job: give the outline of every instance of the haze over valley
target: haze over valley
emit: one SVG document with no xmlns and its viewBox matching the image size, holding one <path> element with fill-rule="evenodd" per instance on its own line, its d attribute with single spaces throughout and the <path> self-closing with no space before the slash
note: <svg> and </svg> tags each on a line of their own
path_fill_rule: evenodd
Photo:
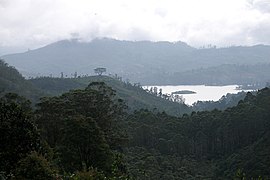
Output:
<svg viewBox="0 0 270 180">
<path fill-rule="evenodd" d="M 265 45 L 247 46 L 242 46 L 222 48 L 211 47 L 200 49 L 192 47 L 182 42 L 177 42 L 173 43 L 169 42 L 131 41 L 122 41 L 105 38 L 100 39 L 96 39 L 88 43 L 75 40 L 65 40 L 57 42 L 35 50 L 30 50 L 26 52 L 2 56 L 5 61 L 16 68 L 26 77 L 48 76 L 59 77 L 62 71 L 67 77 L 72 77 L 76 71 L 79 76 L 88 75 L 94 75 L 93 69 L 97 67 L 103 67 L 107 68 L 107 74 L 117 74 L 125 79 L 129 79 L 133 83 L 138 82 L 144 85 L 157 85 L 208 84 L 213 85 L 250 84 L 259 83 L 263 86 L 269 81 L 270 69 L 270 46 Z"/>
<path fill-rule="evenodd" d="M 98 0 L 0 0 L 0 179 L 69 180 L 223 180 L 265 180 L 270 179 L 270 14 L 270 0 L 264 0 L 136 0 L 118 0 L 112 1 Z"/>
</svg>

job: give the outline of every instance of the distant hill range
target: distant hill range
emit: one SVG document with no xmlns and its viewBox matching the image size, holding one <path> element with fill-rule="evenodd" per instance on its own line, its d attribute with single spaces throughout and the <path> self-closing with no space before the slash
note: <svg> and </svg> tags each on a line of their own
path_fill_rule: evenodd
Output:
<svg viewBox="0 0 270 180">
<path fill-rule="evenodd" d="M 107 68 L 107 73 L 116 74 L 133 82 L 139 82 L 144 85 L 163 84 L 193 84 L 203 82 L 200 78 L 206 74 L 210 76 L 217 76 L 218 73 L 211 73 L 215 68 L 210 68 L 216 66 L 222 69 L 234 70 L 235 66 L 240 77 L 247 76 L 242 80 L 246 83 L 250 83 L 250 79 L 260 80 L 257 78 L 263 76 L 268 76 L 268 73 L 264 74 L 258 76 L 258 73 L 265 72 L 265 63 L 269 68 L 270 60 L 270 46 L 263 45 L 259 45 L 248 47 L 239 47 L 196 49 L 182 42 L 177 42 L 173 43 L 169 42 L 131 41 L 121 41 L 103 38 L 105 39 L 96 39 L 89 42 L 81 42 L 77 40 L 65 40 L 57 42 L 35 50 L 31 50 L 24 53 L 12 54 L 0 57 L 11 65 L 16 67 L 24 76 L 53 76 L 60 77 L 61 72 L 70 77 L 75 71 L 79 75 L 93 74 L 93 69 L 97 67 L 103 67 Z M 216 80 L 212 78 L 206 83 L 218 84 L 236 83 L 243 81 L 224 81 L 224 79 L 231 79 L 231 71 L 221 71 L 218 75 L 225 76 L 221 79 Z M 257 69 L 254 76 L 245 72 L 246 64 L 251 70 L 255 64 Z M 224 64 L 230 65 L 234 66 L 233 69 L 227 68 Z M 259 69 L 264 67 L 264 70 Z"/>
<path fill-rule="evenodd" d="M 163 76 L 161 80 L 155 79 L 157 80 L 150 82 L 156 85 L 166 85 L 183 84 L 196 85 L 200 84 L 211 85 L 226 85 L 233 84 L 244 85 L 243 87 L 246 89 L 259 89 L 266 86 L 270 81 L 270 64 L 265 64 L 245 65 L 225 64 L 223 65 L 215 66 L 213 67 L 203 68 L 181 72 L 172 73 L 168 75 Z"/>
<path fill-rule="evenodd" d="M 178 116 L 185 113 L 189 113 L 193 110 L 189 106 L 170 101 L 147 92 L 138 85 L 133 85 L 129 83 L 126 83 L 116 78 L 105 76 L 93 76 L 77 78 L 55 78 L 45 77 L 25 80 L 21 75 L 15 68 L 8 66 L 9 65 L 0 59 L 0 98 L 7 93 L 16 93 L 25 97 L 31 100 L 34 104 L 39 102 L 39 98 L 46 96 L 57 96 L 67 92 L 70 90 L 79 89 L 83 89 L 87 87 L 89 83 L 94 82 L 105 82 L 109 86 L 113 88 L 116 92 L 117 97 L 123 99 L 128 107 L 128 111 L 130 112 L 144 108 L 151 110 L 160 111 L 160 112 L 165 111 L 169 114 Z"/>
</svg>

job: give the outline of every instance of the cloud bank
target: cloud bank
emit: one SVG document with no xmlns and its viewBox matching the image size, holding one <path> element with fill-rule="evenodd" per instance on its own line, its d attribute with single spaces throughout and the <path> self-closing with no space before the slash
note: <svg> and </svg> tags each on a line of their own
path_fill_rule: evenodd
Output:
<svg viewBox="0 0 270 180">
<path fill-rule="evenodd" d="M 9 47 L 35 48 L 63 39 L 78 38 L 84 41 L 89 41 L 94 38 L 99 37 L 106 37 L 124 40 L 133 40 L 137 41 L 141 40 L 162 41 L 183 41 L 189 44 L 197 47 L 209 44 L 220 46 L 241 45 L 270 44 L 270 0 L 264 0 L 187 0 L 139 0 L 135 1 L 131 0 L 116 0 L 112 1 L 106 0 L 0 0 L 0 48 Z"/>
</svg>

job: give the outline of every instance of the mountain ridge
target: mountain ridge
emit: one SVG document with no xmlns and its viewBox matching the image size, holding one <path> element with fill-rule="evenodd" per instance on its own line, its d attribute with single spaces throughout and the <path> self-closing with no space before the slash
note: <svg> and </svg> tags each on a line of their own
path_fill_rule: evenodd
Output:
<svg viewBox="0 0 270 180">
<path fill-rule="evenodd" d="M 270 46 L 266 45 L 259 45 L 247 47 L 241 46 L 222 48 L 218 48 L 196 49 L 182 42 L 165 42 L 137 41 L 122 41 L 111 39 L 96 39 L 90 42 L 81 42 L 77 40 L 65 40 L 56 42 L 35 50 L 31 50 L 24 53 L 13 54 L 2 56 L 5 61 L 14 66 L 25 76 L 46 76 L 51 75 L 59 78 L 61 71 L 68 75 L 77 72 L 82 75 L 85 74 L 93 74 L 93 69 L 97 67 L 103 67 L 107 68 L 108 73 L 117 74 L 134 82 L 140 82 L 144 84 L 146 80 L 151 82 L 156 78 L 167 74 L 187 71 L 200 68 L 206 68 L 223 64 L 245 64 L 270 63 Z"/>
</svg>

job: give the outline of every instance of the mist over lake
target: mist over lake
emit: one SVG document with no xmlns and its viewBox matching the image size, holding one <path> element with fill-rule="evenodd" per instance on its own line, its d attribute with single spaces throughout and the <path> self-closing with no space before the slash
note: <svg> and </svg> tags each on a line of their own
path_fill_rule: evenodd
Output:
<svg viewBox="0 0 270 180">
<path fill-rule="evenodd" d="M 36 180 L 59 179 L 78 180 L 82 179 L 105 180 L 194 180 L 200 179 L 215 180 L 242 179 L 270 180 L 270 13 L 270 0 L 170 0 L 166 1 L 160 0 L 137 1 L 125 0 L 108 1 L 102 0 L 27 0 L 0 0 L 0 166 L 0 180 L 19 179 L 32 179 Z"/>
<path fill-rule="evenodd" d="M 152 87 L 156 87 L 159 89 L 157 90 L 162 89 L 162 93 L 165 94 L 170 94 L 173 92 L 178 91 L 182 91 L 187 90 L 196 92 L 197 93 L 189 94 L 179 94 L 185 99 L 185 103 L 189 105 L 191 105 L 196 102 L 199 101 L 215 101 L 219 100 L 222 96 L 228 94 L 226 93 L 236 94 L 242 90 L 237 89 L 238 85 L 217 86 L 195 85 L 177 85 L 175 86 L 146 86 L 142 87 L 145 89 L 149 89 Z"/>
</svg>

